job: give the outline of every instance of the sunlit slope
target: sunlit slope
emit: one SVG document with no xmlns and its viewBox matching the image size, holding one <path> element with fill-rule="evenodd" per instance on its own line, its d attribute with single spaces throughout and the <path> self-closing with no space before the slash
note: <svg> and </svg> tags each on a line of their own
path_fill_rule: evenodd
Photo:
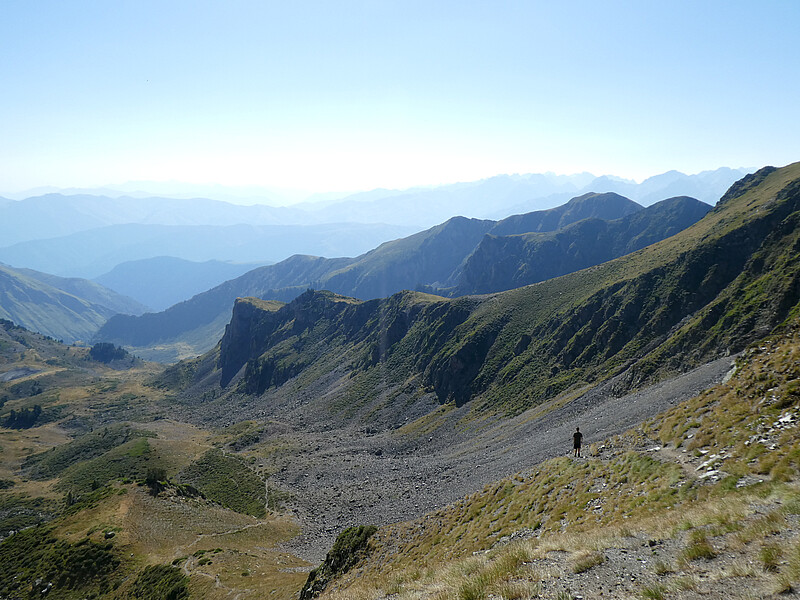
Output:
<svg viewBox="0 0 800 600">
<path fill-rule="evenodd" d="M 92 361 L 88 349 L 66 346 L 3 320 L 0 324 L 0 598 L 21 598 L 33 595 L 66 600 L 89 598 L 264 598 L 292 598 L 303 581 L 305 562 L 277 547 L 300 532 L 295 518 L 283 513 L 282 496 L 264 486 L 269 467 L 239 452 L 247 443 L 252 424 L 243 422 L 228 430 L 212 432 L 164 418 L 170 402 L 161 390 L 149 384 L 162 367 L 137 361 L 114 368 Z M 9 424 L 8 415 L 26 413 L 34 404 L 42 409 L 33 424 Z"/>
<path fill-rule="evenodd" d="M 800 205 L 800 163 L 776 170 L 764 169 L 737 184 L 705 218 L 681 233 L 619 259 L 559 278 L 493 296 L 479 305 L 432 360 L 426 372 L 440 397 L 462 402 L 479 395 L 484 403 L 521 408 L 554 395 L 572 385 L 603 379 L 626 370 L 623 387 L 631 388 L 670 370 L 678 370 L 739 349 L 783 320 L 800 298 L 796 222 Z"/>
<path fill-rule="evenodd" d="M 316 384 L 324 374 L 341 367 L 350 370 L 345 380 L 338 382 L 334 395 L 347 396 L 358 386 L 362 403 L 376 371 L 381 373 L 381 386 L 397 382 L 396 392 L 435 393 L 440 403 L 476 401 L 474 407 L 515 413 L 563 392 L 625 372 L 617 384 L 621 391 L 740 349 L 782 321 L 798 301 L 797 249 L 800 165 L 775 170 L 765 169 L 738 184 L 706 217 L 682 233 L 621 258 L 570 275 L 499 294 L 450 300 L 409 292 L 383 300 L 364 302 L 311 291 L 279 310 L 237 321 L 237 308 L 222 347 L 219 362 L 226 374 L 223 384 L 246 365 L 239 388 L 253 394 L 270 393 L 291 380 L 295 390 Z"/>
<path fill-rule="evenodd" d="M 0 318 L 8 319 L 49 336 L 70 341 L 88 340 L 111 314 L 109 310 L 90 303 L 40 282 L 18 275 L 0 266 L 0 285 L 3 298 L 0 304 Z"/>
</svg>

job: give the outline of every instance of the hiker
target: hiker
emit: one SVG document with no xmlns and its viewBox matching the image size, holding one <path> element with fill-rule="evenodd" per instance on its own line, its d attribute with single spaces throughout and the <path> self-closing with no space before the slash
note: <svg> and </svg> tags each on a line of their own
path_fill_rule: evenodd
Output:
<svg viewBox="0 0 800 600">
<path fill-rule="evenodd" d="M 583 434 L 580 431 L 579 427 L 576 427 L 576 431 L 573 435 L 573 441 L 574 457 L 580 457 L 580 453 Z"/>
</svg>

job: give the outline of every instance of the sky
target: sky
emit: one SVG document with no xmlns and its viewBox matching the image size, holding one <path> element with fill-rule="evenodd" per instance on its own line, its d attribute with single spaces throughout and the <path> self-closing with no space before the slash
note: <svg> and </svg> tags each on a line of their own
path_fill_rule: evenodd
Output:
<svg viewBox="0 0 800 600">
<path fill-rule="evenodd" d="M 395 188 L 475 180 L 503 173 L 613 174 L 638 180 L 673 169 L 689 174 L 719 167 L 781 166 L 800 159 L 800 2 L 794 0 L 588 1 L 354 0 L 295 1 L 3 0 L 0 9 L 0 194 L 42 186 L 89 187 L 132 181 L 175 181 L 204 184 L 281 186 L 317 192 Z"/>
</svg>

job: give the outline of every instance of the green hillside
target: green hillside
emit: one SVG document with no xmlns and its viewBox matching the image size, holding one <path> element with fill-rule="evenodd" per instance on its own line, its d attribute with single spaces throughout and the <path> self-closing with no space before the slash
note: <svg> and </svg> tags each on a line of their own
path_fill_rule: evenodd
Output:
<svg viewBox="0 0 800 600">
<path fill-rule="evenodd" d="M 122 310 L 141 312 L 141 305 L 88 280 L 62 278 L 23 269 L 16 269 L 0 264 L 0 317 L 11 320 L 27 328 L 67 342 L 83 341 L 88 342 L 104 322 L 111 316 Z"/>
<path fill-rule="evenodd" d="M 260 312 L 249 303 L 236 304 L 231 325 L 221 343 L 219 361 L 223 388 L 242 367 L 246 367 L 236 389 L 251 394 L 273 394 L 290 381 L 296 393 L 317 383 L 322 372 L 341 373 L 336 394 L 344 399 L 358 390 L 362 406 L 379 397 L 369 391 L 373 368 L 381 371 L 382 403 L 394 395 L 435 393 L 439 403 L 470 404 L 474 410 L 515 414 L 555 396 L 617 376 L 617 392 L 631 390 L 718 357 L 738 351 L 782 322 L 800 299 L 796 245 L 800 204 L 800 164 L 780 169 L 763 169 L 734 189 L 706 217 L 679 234 L 615 260 L 556 279 L 494 295 L 450 300 L 411 292 L 365 303 L 324 292 L 308 292 L 276 312 Z"/>
<path fill-rule="evenodd" d="M 513 406 L 518 410 L 570 388 L 625 372 L 622 388 L 632 389 L 667 373 L 673 373 L 722 354 L 737 351 L 784 320 L 798 299 L 796 254 L 791 250 L 797 230 L 791 227 L 800 206 L 800 163 L 781 169 L 763 169 L 732 191 L 705 218 L 677 235 L 613 261 L 563 277 L 491 297 L 478 306 L 445 347 L 435 354 L 425 372 L 440 398 L 461 402 L 479 396 L 483 404 Z M 744 327 L 734 326 L 731 312 Z"/>
</svg>

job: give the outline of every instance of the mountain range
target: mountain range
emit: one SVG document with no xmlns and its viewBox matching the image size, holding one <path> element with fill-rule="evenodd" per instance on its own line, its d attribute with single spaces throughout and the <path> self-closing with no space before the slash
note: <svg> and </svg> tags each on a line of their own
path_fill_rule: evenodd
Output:
<svg viewBox="0 0 800 600">
<path fill-rule="evenodd" d="M 108 365 L 96 359 L 112 346 L 69 347 L 0 318 L 0 597 L 99 598 L 298 599 L 387 598 L 781 598 L 795 596 L 800 576 L 800 260 L 800 162 L 781 168 L 766 167 L 734 183 L 713 208 L 678 233 L 647 244 L 655 223 L 692 216 L 698 202 L 679 197 L 639 209 L 616 194 L 590 196 L 548 215 L 525 216 L 526 224 L 552 222 L 558 229 L 519 232 L 509 224 L 457 218 L 403 245 L 377 252 L 365 282 L 419 255 L 466 224 L 463 240 L 495 240 L 540 252 L 549 243 L 565 262 L 580 260 L 572 229 L 586 227 L 609 242 L 591 253 L 632 251 L 592 266 L 510 290 L 448 297 L 410 290 L 368 300 L 309 288 L 290 300 L 236 299 L 220 342 L 203 355 L 166 366 L 132 359 Z M 269 282 L 328 276 L 328 259 L 301 256 L 257 270 Z M 595 204 L 629 211 L 616 219 L 561 220 L 555 216 Z M 571 446 L 577 425 L 584 434 L 580 457 Z M 338 259 L 337 271 L 349 268 L 353 259 Z"/>
<path fill-rule="evenodd" d="M 359 254 L 386 240 L 405 236 L 411 231 L 408 227 L 365 224 L 342 223 L 336 224 L 278 226 L 239 224 L 219 226 L 209 225 L 184 226 L 176 225 L 121 224 L 107 226 L 53 238 L 27 241 L 0 248 L 0 260 L 19 268 L 30 268 L 63 276 L 75 276 L 87 278 L 101 277 L 121 263 L 163 256 L 170 256 L 193 262 L 215 260 L 246 263 L 264 263 L 275 262 L 297 252 L 312 252 L 330 256 Z"/>
<path fill-rule="evenodd" d="M 498 222 L 456 217 L 428 230 L 384 244 L 356 258 L 328 259 L 305 256 L 296 256 L 276 264 L 257 269 L 159 313 L 137 317 L 121 315 L 112 318 L 98 332 L 96 340 L 116 343 L 135 348 L 140 355 L 162 360 L 172 358 L 164 350 L 171 347 L 197 354 L 210 348 L 221 333 L 235 298 L 244 296 L 283 301 L 289 301 L 307 288 L 324 289 L 364 299 L 385 297 L 404 289 L 420 289 L 445 294 L 479 292 L 471 288 L 468 279 L 485 253 L 477 251 L 494 232 L 506 235 L 557 230 L 586 219 L 595 219 L 600 228 L 609 219 L 629 218 L 641 213 L 632 226 L 628 221 L 609 226 L 612 231 L 598 240 L 576 239 L 567 250 L 584 247 L 591 251 L 578 253 L 582 258 L 561 259 L 564 248 L 541 246 L 538 261 L 552 264 L 547 273 L 563 274 L 573 268 L 596 264 L 636 245 L 665 237 L 701 218 L 711 207 L 693 199 L 677 198 L 645 208 L 615 193 L 597 194 L 589 193 L 574 199 L 560 207 L 512 217 Z M 493 279 L 500 289 L 506 289 L 514 283 L 521 285 L 540 280 L 534 273 L 523 275 L 531 281 Z M 158 347 L 158 354 L 149 353 L 153 347 Z M 506 260 L 524 260 L 509 255 Z M 601 252 L 595 250 L 602 246 L 610 246 Z M 198 347 L 191 340 L 202 340 Z M 572 237 L 578 230 L 563 235 Z"/>
<path fill-rule="evenodd" d="M 204 198 L 181 198 L 122 194 L 110 197 L 111 189 L 72 190 L 79 193 L 50 193 L 17 200 L 1 199 L 0 206 L 0 260 L 19 268 L 30 268 L 62 276 L 96 278 L 123 262 L 169 255 L 191 261 L 277 262 L 297 253 L 353 257 L 387 241 L 439 224 L 454 216 L 499 220 L 516 213 L 525 213 L 559 205 L 583 193 L 615 191 L 646 206 L 664 198 L 686 194 L 712 204 L 744 171 L 724 168 L 689 176 L 673 171 L 637 183 L 610 176 L 595 177 L 587 173 L 568 176 L 549 174 L 502 175 L 478 181 L 403 190 L 374 190 L 337 198 L 284 206 L 251 205 L 245 206 Z"/>
<path fill-rule="evenodd" d="M 314 411 L 328 419 L 363 417 L 392 424 L 401 398 L 416 399 L 433 394 L 440 404 L 471 405 L 471 409 L 514 414 L 567 391 L 614 377 L 618 394 L 740 350 L 787 318 L 800 300 L 800 268 L 796 260 L 800 214 L 800 163 L 781 169 L 765 168 L 735 184 L 709 214 L 675 235 L 602 264 L 506 292 L 449 299 L 408 291 L 385 298 L 365 301 L 310 289 L 286 305 L 239 299 L 219 346 L 198 363 L 204 382 L 263 397 L 258 403 L 288 395 L 327 399 Z"/>
<path fill-rule="evenodd" d="M 484 219 L 501 220 L 510 215 L 542 210 L 565 203 L 571 198 L 588 193 L 616 192 L 645 206 L 669 197 L 689 196 L 713 205 L 731 184 L 747 173 L 744 169 L 721 168 L 692 175 L 672 171 L 649 178 L 640 183 L 611 176 L 595 177 L 587 173 L 570 176 L 558 176 L 551 174 L 501 175 L 475 182 L 468 182 L 428 188 L 405 190 L 376 190 L 317 205 L 300 204 L 296 207 L 308 210 L 313 218 L 330 220 L 336 216 L 359 222 L 384 222 L 428 227 L 446 220 L 455 215 Z"/>
</svg>

